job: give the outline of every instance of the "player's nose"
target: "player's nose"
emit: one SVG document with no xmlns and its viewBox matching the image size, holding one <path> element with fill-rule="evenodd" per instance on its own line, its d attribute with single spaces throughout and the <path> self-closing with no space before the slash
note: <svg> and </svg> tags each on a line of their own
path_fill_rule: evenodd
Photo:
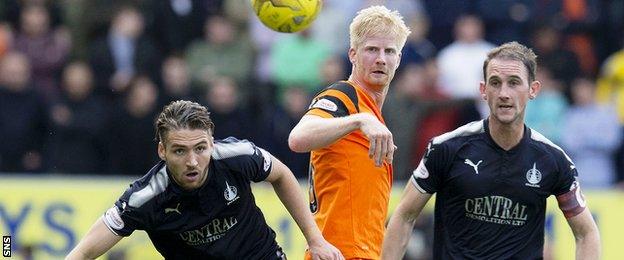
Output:
<svg viewBox="0 0 624 260">
<path fill-rule="evenodd" d="M 189 157 L 186 162 L 187 166 L 192 167 L 194 167 L 198 165 L 198 159 L 196 154 L 190 153 Z"/>
</svg>

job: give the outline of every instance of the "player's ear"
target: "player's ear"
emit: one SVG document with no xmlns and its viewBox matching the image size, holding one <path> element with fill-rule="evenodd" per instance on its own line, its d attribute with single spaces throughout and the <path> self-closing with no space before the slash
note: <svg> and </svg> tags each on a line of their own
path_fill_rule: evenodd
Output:
<svg viewBox="0 0 624 260">
<path fill-rule="evenodd" d="M 536 80 L 531 83 L 529 91 L 529 98 L 532 99 L 536 98 L 538 94 L 541 89 L 541 83 L 538 81 Z"/>
<path fill-rule="evenodd" d="M 484 81 L 481 81 L 480 84 L 479 88 L 480 92 L 480 94 L 483 100 L 487 100 L 486 89 L 485 91 L 486 86 Z"/>
<path fill-rule="evenodd" d="M 161 142 L 159 142 L 158 145 L 158 153 L 159 157 L 161 160 L 165 160 L 165 147 L 163 143 Z"/>
<path fill-rule="evenodd" d="M 354 64 L 355 66 L 355 60 L 356 50 L 352 47 L 351 46 L 348 52 L 349 59 L 353 66 Z"/>
</svg>

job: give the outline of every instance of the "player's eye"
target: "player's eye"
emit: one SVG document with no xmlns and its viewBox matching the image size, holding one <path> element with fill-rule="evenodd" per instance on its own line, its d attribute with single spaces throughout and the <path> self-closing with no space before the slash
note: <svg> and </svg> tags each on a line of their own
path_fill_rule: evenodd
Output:
<svg viewBox="0 0 624 260">
<path fill-rule="evenodd" d="M 184 155 L 185 152 L 184 149 L 176 149 L 175 151 L 174 149 L 174 154 L 179 155 Z"/>
<path fill-rule="evenodd" d="M 206 150 L 206 147 L 204 146 L 199 146 L 195 148 L 196 152 L 200 153 Z"/>
</svg>

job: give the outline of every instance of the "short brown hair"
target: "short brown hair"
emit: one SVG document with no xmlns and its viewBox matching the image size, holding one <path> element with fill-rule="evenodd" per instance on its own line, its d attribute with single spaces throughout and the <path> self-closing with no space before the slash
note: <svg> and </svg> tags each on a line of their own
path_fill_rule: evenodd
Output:
<svg viewBox="0 0 624 260">
<path fill-rule="evenodd" d="M 168 132 L 172 130 L 191 129 L 197 129 L 206 130 L 212 136 L 214 129 L 214 125 L 210 117 L 210 113 L 206 107 L 194 102 L 182 100 L 172 102 L 168 105 L 164 107 L 163 111 L 160 113 L 155 122 L 156 140 L 163 143 L 165 142 L 165 138 Z"/>
<path fill-rule="evenodd" d="M 484 80 L 487 81 L 486 75 L 487 67 L 490 61 L 494 59 L 498 59 L 513 60 L 519 61 L 523 63 L 527 69 L 528 73 L 529 83 L 535 80 L 536 76 L 537 56 L 531 49 L 517 42 L 513 41 L 514 42 L 509 42 L 502 45 L 493 49 L 487 54 L 487 58 L 484 62 L 483 67 L 483 72 Z"/>
</svg>

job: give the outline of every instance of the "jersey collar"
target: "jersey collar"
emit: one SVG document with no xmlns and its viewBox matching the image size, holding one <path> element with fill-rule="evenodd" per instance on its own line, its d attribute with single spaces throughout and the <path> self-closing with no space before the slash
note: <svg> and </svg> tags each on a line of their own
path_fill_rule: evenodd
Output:
<svg viewBox="0 0 624 260">
<path fill-rule="evenodd" d="M 505 150 L 496 143 L 493 139 L 489 130 L 489 119 L 487 118 L 483 120 L 483 125 L 484 129 L 485 141 L 494 147 L 498 150 L 504 152 L 504 153 L 513 154 L 515 153 L 523 147 L 525 143 L 528 143 L 531 133 L 530 127 L 529 129 L 524 123 L 524 130 L 523 135 L 519 143 L 515 146 L 509 150 Z"/>
</svg>

